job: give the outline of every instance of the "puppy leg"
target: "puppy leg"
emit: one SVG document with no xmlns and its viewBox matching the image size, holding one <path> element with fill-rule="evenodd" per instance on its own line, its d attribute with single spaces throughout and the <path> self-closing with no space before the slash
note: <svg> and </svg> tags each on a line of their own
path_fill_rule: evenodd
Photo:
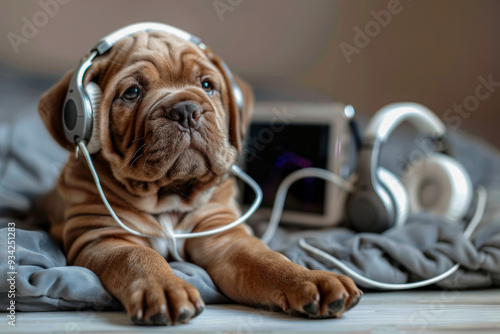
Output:
<svg viewBox="0 0 500 334">
<path fill-rule="evenodd" d="M 196 288 L 175 275 L 166 260 L 154 250 L 123 239 L 104 238 L 87 245 L 80 253 L 73 264 L 86 267 L 96 273 L 100 278 L 104 286 L 118 299 L 122 302 L 131 318 L 136 324 L 147 325 L 169 325 L 187 322 L 198 315 L 204 309 L 204 304 Z"/>
<path fill-rule="evenodd" d="M 186 250 L 193 262 L 205 268 L 221 291 L 233 300 L 245 304 L 266 307 L 270 309 L 279 309 L 292 314 L 298 314 L 312 318 L 325 318 L 340 317 L 343 313 L 356 305 L 360 300 L 362 293 L 349 277 L 332 273 L 326 271 L 310 270 L 293 263 L 281 254 L 272 251 L 260 240 L 248 234 L 247 230 L 241 225 L 225 233 L 203 238 L 189 239 L 186 243 Z M 203 229 L 210 229 L 217 226 L 211 226 Z"/>
</svg>

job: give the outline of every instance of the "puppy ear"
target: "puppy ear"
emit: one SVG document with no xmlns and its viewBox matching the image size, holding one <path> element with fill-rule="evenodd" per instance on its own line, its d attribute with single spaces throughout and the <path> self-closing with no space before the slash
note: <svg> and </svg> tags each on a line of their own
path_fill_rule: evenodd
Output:
<svg viewBox="0 0 500 334">
<path fill-rule="evenodd" d="M 253 107 L 254 99 L 252 89 L 248 84 L 233 73 L 232 76 L 239 87 L 243 98 L 243 106 L 241 111 L 237 105 L 233 87 L 228 73 L 229 69 L 224 64 L 222 60 L 209 49 L 207 49 L 206 52 L 207 56 L 223 75 L 227 89 L 227 92 L 222 92 L 224 104 L 228 106 L 229 122 L 229 131 L 231 143 L 241 152 L 243 143 L 243 139 L 246 133 L 253 111 Z"/>
<path fill-rule="evenodd" d="M 71 78 L 74 71 L 72 70 L 65 74 L 63 78 L 41 96 L 38 107 L 38 110 L 42 119 L 53 138 L 64 148 L 70 150 L 74 147 L 74 143 L 70 143 L 66 138 L 64 133 L 62 119 L 62 114 L 63 106 L 70 81 Z"/>
</svg>

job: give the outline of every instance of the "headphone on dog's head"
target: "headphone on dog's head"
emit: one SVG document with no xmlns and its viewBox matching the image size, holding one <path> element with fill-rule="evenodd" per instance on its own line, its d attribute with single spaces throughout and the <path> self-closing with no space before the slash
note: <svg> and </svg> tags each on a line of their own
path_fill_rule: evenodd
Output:
<svg viewBox="0 0 500 334">
<path fill-rule="evenodd" d="M 391 227 L 404 225 L 410 213 L 425 211 L 430 212 L 442 217 L 448 222 L 457 222 L 465 216 L 471 205 L 473 197 L 473 189 L 471 180 L 466 170 L 451 154 L 444 124 L 439 119 L 436 115 L 424 106 L 414 103 L 396 103 L 385 106 L 372 118 L 365 131 L 359 158 L 358 175 L 355 192 L 350 195 L 347 202 L 347 217 L 350 224 L 354 229 L 364 232 L 381 232 Z M 402 121 L 407 121 L 437 144 L 438 150 L 412 162 L 412 168 L 405 171 L 401 180 L 388 170 L 379 166 L 379 160 L 382 144 L 387 140 L 389 136 Z"/>
<path fill-rule="evenodd" d="M 83 80 L 86 72 L 90 67 L 94 58 L 107 52 L 120 40 L 141 31 L 152 31 L 165 32 L 197 45 L 202 50 L 206 50 L 206 45 L 202 43 L 201 39 L 187 32 L 172 26 L 166 24 L 150 22 L 128 25 L 106 36 L 102 39 L 90 50 L 90 54 L 87 58 L 83 60 L 79 67 L 72 75 L 66 96 L 62 113 L 62 120 L 64 133 L 69 142 L 74 143 L 78 145 L 78 141 L 84 141 L 90 154 L 97 153 L 100 149 L 100 143 L 97 118 L 98 110 L 98 106 L 102 97 L 102 92 L 100 87 L 94 82 L 89 82 L 84 89 L 83 84 Z M 239 86 L 227 65 L 220 59 L 221 65 L 230 83 L 236 105 L 240 114 L 244 106 L 243 95 Z"/>
<path fill-rule="evenodd" d="M 100 142 L 97 116 L 99 112 L 98 107 L 102 98 L 102 92 L 100 87 L 92 81 L 83 88 L 83 80 L 86 72 L 90 67 L 93 61 L 98 55 L 102 55 L 109 51 L 117 42 L 126 37 L 141 31 L 152 31 L 165 32 L 192 43 L 202 50 L 207 50 L 206 45 L 202 43 L 201 39 L 175 27 L 160 23 L 138 23 L 127 26 L 108 35 L 91 48 L 89 56 L 83 60 L 71 77 L 62 112 L 62 120 L 64 133 L 68 141 L 76 144 L 75 153 L 77 160 L 80 153 L 85 158 L 99 194 L 104 204 L 111 216 L 121 228 L 134 235 L 142 237 L 157 238 L 157 235 L 151 235 L 133 229 L 122 222 L 113 209 L 106 197 L 97 172 L 92 162 L 91 154 L 96 153 L 100 150 Z M 253 204 L 239 218 L 229 224 L 208 230 L 184 233 L 176 232 L 171 229 L 163 230 L 164 237 L 171 241 L 173 255 L 178 261 L 183 261 L 177 250 L 176 239 L 198 238 L 216 234 L 228 230 L 245 222 L 258 209 L 263 198 L 262 191 L 257 183 L 237 166 L 233 165 L 230 170 L 232 174 L 240 178 L 253 189 L 256 195 Z M 226 77 L 232 91 L 231 97 L 236 105 L 241 116 L 244 104 L 243 93 L 227 65 L 219 57 L 218 61 Z"/>
</svg>

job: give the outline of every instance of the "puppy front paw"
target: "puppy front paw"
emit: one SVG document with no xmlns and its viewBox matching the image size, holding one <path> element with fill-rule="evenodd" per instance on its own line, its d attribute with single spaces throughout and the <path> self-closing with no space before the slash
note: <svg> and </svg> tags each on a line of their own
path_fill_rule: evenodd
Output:
<svg viewBox="0 0 500 334">
<path fill-rule="evenodd" d="M 131 320 L 138 325 L 155 325 L 159 326 L 183 324 L 188 322 L 192 319 L 200 314 L 204 309 L 204 303 L 197 289 L 188 283 L 175 276 L 166 278 L 162 281 L 147 278 L 137 280 L 128 288 L 122 301 Z"/>
<path fill-rule="evenodd" d="M 341 317 L 344 312 L 351 309 L 359 303 L 363 294 L 349 277 L 319 270 L 310 270 L 285 281 L 281 289 L 282 293 L 277 304 L 284 311 L 291 314 L 296 314 L 310 318 L 336 318 Z"/>
</svg>

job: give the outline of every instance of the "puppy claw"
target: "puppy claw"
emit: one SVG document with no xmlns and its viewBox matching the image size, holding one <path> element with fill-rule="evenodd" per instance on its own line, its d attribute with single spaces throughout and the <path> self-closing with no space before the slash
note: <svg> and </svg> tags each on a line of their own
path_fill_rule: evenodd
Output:
<svg viewBox="0 0 500 334">
<path fill-rule="evenodd" d="M 312 315 L 317 315 L 318 311 L 318 303 L 316 302 L 312 302 L 308 304 L 304 306 L 303 305 L 303 310 L 309 314 Z"/>
<path fill-rule="evenodd" d="M 139 309 L 136 315 L 137 319 L 142 319 L 143 317 L 143 310 L 141 309 Z"/>
<path fill-rule="evenodd" d="M 169 322 L 165 314 L 163 313 L 158 313 L 154 315 L 150 317 L 150 319 L 153 325 L 157 325 L 159 326 L 164 325 L 162 326 L 169 325 Z"/>
<path fill-rule="evenodd" d="M 137 316 L 133 316 L 131 319 L 134 324 L 139 325 L 144 325 L 146 324 L 141 314 L 141 318 L 140 318 Z"/>
<path fill-rule="evenodd" d="M 195 302 L 195 306 L 196 308 L 195 313 L 193 317 L 196 317 L 204 311 L 204 305 L 198 301 Z"/>
<path fill-rule="evenodd" d="M 179 315 L 178 315 L 177 319 L 177 323 L 182 323 L 184 322 L 191 317 L 191 311 L 190 313 L 187 309 L 183 309 Z"/>
<path fill-rule="evenodd" d="M 345 303 L 345 299 L 343 298 L 339 299 L 338 299 L 328 304 L 328 309 L 333 313 L 340 312 L 344 307 Z"/>
<path fill-rule="evenodd" d="M 144 319 L 143 318 L 143 311 L 144 310 L 140 309 L 136 312 L 136 314 L 131 317 L 131 321 L 132 320 L 134 324 L 140 325 L 144 325 L 145 323 Z"/>
<path fill-rule="evenodd" d="M 353 300 L 347 309 L 348 310 L 352 309 L 353 308 L 360 302 L 361 298 L 362 295 L 357 295 L 359 296 L 355 296 Z"/>
</svg>

